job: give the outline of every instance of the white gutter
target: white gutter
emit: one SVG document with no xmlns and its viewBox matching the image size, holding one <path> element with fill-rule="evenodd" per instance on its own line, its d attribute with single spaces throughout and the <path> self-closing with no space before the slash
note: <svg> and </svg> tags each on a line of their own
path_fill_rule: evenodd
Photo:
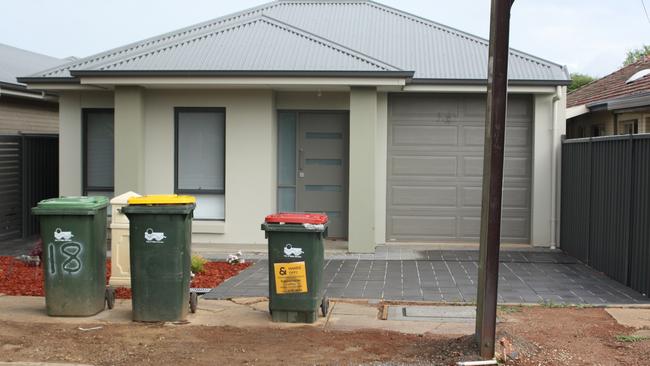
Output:
<svg viewBox="0 0 650 366">
<path fill-rule="evenodd" d="M 33 91 L 31 92 L 23 92 L 19 91 L 0 87 L 0 95 L 5 95 L 23 98 L 37 99 L 37 100 L 57 102 L 55 101 L 59 100 L 55 97 L 46 95 L 45 91 L 41 91 L 39 95 Z"/>
<path fill-rule="evenodd" d="M 558 158 L 557 149 L 558 151 L 557 142 L 557 128 L 559 109 L 559 101 L 561 100 L 562 92 L 562 87 L 557 85 L 555 94 L 553 98 L 553 113 L 551 131 L 551 149 L 551 206 L 549 222 L 550 221 L 550 249 L 556 249 L 557 245 L 556 235 L 557 219 L 556 205 L 557 199 L 556 195 L 557 193 L 557 156 Z"/>
</svg>

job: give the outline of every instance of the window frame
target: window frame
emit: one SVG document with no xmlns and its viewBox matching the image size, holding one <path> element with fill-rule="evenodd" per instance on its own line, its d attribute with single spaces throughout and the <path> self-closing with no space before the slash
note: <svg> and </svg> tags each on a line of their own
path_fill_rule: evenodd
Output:
<svg viewBox="0 0 650 366">
<path fill-rule="evenodd" d="M 622 130 L 621 134 L 625 135 L 632 134 L 638 134 L 639 128 L 639 126 L 638 119 L 629 119 L 631 120 L 620 121 L 619 124 L 620 125 Z M 631 133 L 626 131 L 627 127 L 631 127 L 632 131 Z"/>
<path fill-rule="evenodd" d="M 114 177 L 113 180 L 113 185 L 109 187 L 89 187 L 87 173 L 88 175 L 88 125 L 89 121 L 88 120 L 89 114 L 94 112 L 105 113 L 109 112 L 113 114 L 113 128 L 115 128 L 115 112 L 114 108 L 82 108 L 82 195 L 87 196 L 89 192 L 111 192 L 115 193 Z M 113 172 L 115 171 L 115 161 L 113 156 Z M 115 154 L 115 146 L 113 143 L 113 155 Z"/>
<path fill-rule="evenodd" d="M 224 195 L 225 200 L 226 157 L 226 109 L 223 107 L 174 107 L 174 192 L 178 194 L 196 194 L 219 195 Z M 214 112 L 223 114 L 223 134 L 224 138 L 223 149 L 223 166 L 224 188 L 220 190 L 218 189 L 179 189 L 178 185 L 179 157 L 179 114 L 188 112 L 200 112 L 198 113 Z"/>
</svg>

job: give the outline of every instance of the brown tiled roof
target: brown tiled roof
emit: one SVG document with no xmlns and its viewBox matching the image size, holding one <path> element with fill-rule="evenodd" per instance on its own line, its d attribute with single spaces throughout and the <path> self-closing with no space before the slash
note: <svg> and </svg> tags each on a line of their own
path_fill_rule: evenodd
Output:
<svg viewBox="0 0 650 366">
<path fill-rule="evenodd" d="M 650 74 L 631 83 L 625 83 L 629 78 L 637 72 L 644 69 L 650 69 L 650 56 L 646 56 L 645 58 L 620 69 L 613 73 L 590 83 L 568 94 L 567 101 L 567 107 L 571 107 L 614 98 L 624 96 L 650 91 Z"/>
</svg>

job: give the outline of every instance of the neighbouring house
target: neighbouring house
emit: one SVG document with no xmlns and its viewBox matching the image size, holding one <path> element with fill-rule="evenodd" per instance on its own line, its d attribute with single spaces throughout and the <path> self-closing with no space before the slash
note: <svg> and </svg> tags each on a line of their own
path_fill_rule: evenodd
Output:
<svg viewBox="0 0 650 366">
<path fill-rule="evenodd" d="M 43 198 L 58 195 L 58 175 L 56 169 L 47 169 L 53 165 L 56 166 L 57 141 L 59 113 L 57 96 L 50 92 L 30 89 L 23 83 L 17 81 L 17 77 L 60 65 L 69 61 L 27 51 L 0 43 L 0 195 L 2 203 L 0 207 L 0 241 L 24 237 L 34 234 L 37 230 L 35 221 L 31 216 L 29 210 L 34 203 Z"/>
<path fill-rule="evenodd" d="M 193 194 L 198 201 L 193 228 L 193 242 L 250 244 L 266 242 L 259 225 L 267 214 L 279 211 L 326 212 L 330 218 L 329 236 L 347 240 L 350 252 L 373 252 L 376 246 L 389 242 L 477 242 L 479 238 L 488 45 L 487 40 L 372 1 L 285 1 L 280 0 L 148 39 L 21 78 L 30 87 L 60 94 L 60 188 L 63 195 L 97 194 L 117 195 L 131 190 L 143 194 L 170 193 Z M 564 66 L 512 49 L 509 64 L 510 92 L 506 140 L 502 241 L 545 246 L 555 246 L 556 158 L 564 128 L 566 86 L 570 79 Z"/>
<path fill-rule="evenodd" d="M 609 75 L 588 84 L 568 94 L 567 99 L 566 128 L 567 138 L 576 138 L 623 134 L 650 133 L 650 57 L 646 57 L 636 62 L 624 67 Z"/>
</svg>

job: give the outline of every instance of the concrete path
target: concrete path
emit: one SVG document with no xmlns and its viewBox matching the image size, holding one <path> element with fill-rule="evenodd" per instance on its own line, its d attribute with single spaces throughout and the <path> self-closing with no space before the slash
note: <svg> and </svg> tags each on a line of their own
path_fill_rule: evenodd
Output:
<svg viewBox="0 0 650 366">
<path fill-rule="evenodd" d="M 200 301 L 197 313 L 188 315 L 188 325 L 213 326 L 287 328 L 307 326 L 331 330 L 350 331 L 362 329 L 373 329 L 390 330 L 404 333 L 421 334 L 427 333 L 450 335 L 463 335 L 472 334 L 474 330 L 474 323 L 463 320 L 456 316 L 451 316 L 443 318 L 435 317 L 413 320 L 382 320 L 383 306 L 366 302 L 355 302 L 331 301 L 328 317 L 322 317 L 314 324 L 273 323 L 268 312 L 268 300 L 264 298 L 238 298 L 233 300 Z M 48 317 L 45 312 L 44 297 L 28 297 L 0 296 L 0 321 L 43 323 L 74 324 L 80 326 L 80 331 L 91 333 L 95 328 L 110 324 L 131 324 L 131 300 L 117 300 L 114 310 L 107 310 L 91 317 L 74 318 L 68 317 Z M 453 307 L 462 313 L 474 312 L 474 307 L 459 307 Z"/>
<path fill-rule="evenodd" d="M 407 301 L 428 301 L 450 303 L 474 303 L 476 299 L 478 251 L 410 250 L 399 254 L 413 259 L 335 259 L 328 255 L 324 270 L 324 278 L 327 295 L 332 298 L 368 299 Z M 499 303 L 536 304 L 543 303 L 604 305 L 621 304 L 650 304 L 650 299 L 594 270 L 559 251 L 529 251 L 516 250 L 502 252 L 500 256 Z M 268 296 L 268 263 L 265 259 L 256 261 L 253 266 L 225 282 L 203 297 L 207 299 L 226 299 L 236 297 L 249 297 Z M 394 251 L 386 256 L 396 256 Z"/>
</svg>

